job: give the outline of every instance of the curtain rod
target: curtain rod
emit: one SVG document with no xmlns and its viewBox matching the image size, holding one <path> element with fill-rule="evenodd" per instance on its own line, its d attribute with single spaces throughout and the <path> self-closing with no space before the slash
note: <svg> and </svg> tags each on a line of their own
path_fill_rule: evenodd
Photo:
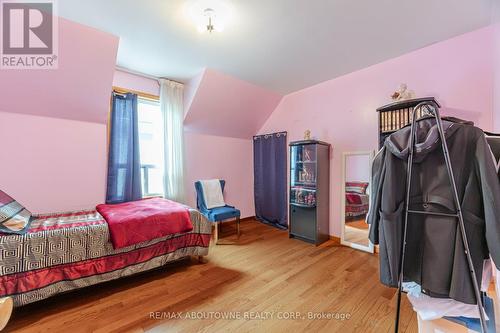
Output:
<svg viewBox="0 0 500 333">
<path fill-rule="evenodd" d="M 115 66 L 116 70 L 128 73 L 134 75 L 140 76 L 146 78 L 156 80 L 159 84 L 159 80 L 161 79 L 165 79 L 184 85 L 184 83 L 166 78 L 162 77 L 157 77 L 152 75 L 137 71 L 133 70 L 120 66 Z"/>
<path fill-rule="evenodd" d="M 264 138 L 266 138 L 277 135 L 275 136 L 279 137 L 283 135 L 283 136 L 287 136 L 287 131 L 283 131 L 281 132 L 277 132 L 264 134 L 258 135 L 253 136 L 253 139 L 256 140 L 263 137 Z"/>
</svg>

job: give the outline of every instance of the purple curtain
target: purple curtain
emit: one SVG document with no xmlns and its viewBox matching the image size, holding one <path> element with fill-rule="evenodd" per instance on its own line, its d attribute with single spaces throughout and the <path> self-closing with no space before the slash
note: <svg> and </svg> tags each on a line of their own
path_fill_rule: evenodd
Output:
<svg viewBox="0 0 500 333">
<path fill-rule="evenodd" d="M 118 203 L 142 199 L 140 159 L 139 152 L 138 117 L 137 110 L 137 95 L 129 93 L 124 95 L 113 92 L 112 101 L 112 107 L 110 121 L 110 134 L 107 185 L 106 203 Z"/>
<path fill-rule="evenodd" d="M 287 136 L 286 131 L 278 133 L 267 134 L 254 137 L 254 188 L 255 210 L 256 218 L 260 221 L 285 229 L 288 227 L 287 214 Z"/>
</svg>

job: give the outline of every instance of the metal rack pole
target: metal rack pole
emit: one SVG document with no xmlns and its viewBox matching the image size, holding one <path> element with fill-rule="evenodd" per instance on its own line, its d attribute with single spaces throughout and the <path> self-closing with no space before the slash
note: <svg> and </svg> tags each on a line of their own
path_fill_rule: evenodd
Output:
<svg viewBox="0 0 500 333">
<path fill-rule="evenodd" d="M 408 159 L 407 172 L 406 187 L 405 210 L 405 216 L 403 230 L 403 240 L 401 246 L 401 256 L 399 264 L 398 292 L 397 297 L 397 302 L 395 324 L 395 332 L 398 333 L 399 327 L 400 312 L 401 300 L 402 286 L 403 280 L 403 268 L 405 257 L 406 242 L 408 219 L 409 213 L 410 191 L 410 187 L 412 175 L 412 170 L 414 150 L 414 144 L 416 132 L 415 130 L 416 122 L 416 109 L 415 107 L 411 113 L 411 125 L 409 146 L 410 146 Z"/>
<path fill-rule="evenodd" d="M 456 216 L 459 221 L 459 226 L 470 273 L 479 312 L 481 328 L 483 333 L 487 332 L 486 320 L 484 314 L 484 308 L 479 285 L 476 276 L 471 256 L 462 212 L 450 158 L 447 144 L 439 112 L 439 106 L 435 103 L 431 101 L 429 102 L 423 102 L 414 107 L 412 114 L 407 172 L 406 195 L 405 210 L 405 217 L 403 233 L 403 238 L 399 270 L 398 289 L 395 325 L 395 332 L 397 333 L 399 328 L 400 309 L 403 277 L 407 229 L 409 213 L 434 215 L 432 212 L 414 211 L 409 211 L 409 206 L 414 148 L 416 132 L 416 111 L 420 108 L 425 107 L 430 114 L 434 116 L 440 137 L 442 146 L 443 153 L 455 204 L 456 210 Z"/>
</svg>

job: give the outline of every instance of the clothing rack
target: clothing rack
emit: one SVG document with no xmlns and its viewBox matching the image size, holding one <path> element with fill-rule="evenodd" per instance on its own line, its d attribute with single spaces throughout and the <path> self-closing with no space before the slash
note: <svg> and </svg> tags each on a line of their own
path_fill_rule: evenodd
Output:
<svg viewBox="0 0 500 333">
<path fill-rule="evenodd" d="M 403 241 L 401 245 L 401 256 L 399 264 L 398 290 L 395 323 L 395 332 L 397 333 L 399 329 L 400 310 L 401 302 L 402 286 L 404 274 L 403 270 L 405 258 L 408 220 L 409 214 L 435 215 L 459 218 L 458 221 L 467 261 L 479 312 L 482 333 L 487 333 L 487 328 L 484 313 L 484 308 L 479 285 L 476 276 L 470 252 L 460 203 L 446 140 L 441 118 L 439 112 L 439 104 L 433 100 L 427 100 L 420 103 L 414 107 L 411 113 L 411 124 L 409 146 L 409 153 L 407 163 L 407 170 L 405 208 L 405 217 L 403 229 Z M 435 117 L 437 127 L 441 141 L 442 149 L 455 205 L 456 211 L 454 214 L 450 214 L 415 210 L 410 210 L 410 201 L 411 185 L 413 166 L 413 159 L 415 146 L 417 114 L 421 114 L 424 107 L 428 115 Z"/>
</svg>

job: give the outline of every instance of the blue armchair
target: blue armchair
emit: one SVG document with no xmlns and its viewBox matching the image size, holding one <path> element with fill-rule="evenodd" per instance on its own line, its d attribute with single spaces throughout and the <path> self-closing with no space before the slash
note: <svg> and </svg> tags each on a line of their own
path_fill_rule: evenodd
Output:
<svg viewBox="0 0 500 333">
<path fill-rule="evenodd" d="M 219 224 L 223 221 L 228 219 L 235 218 L 237 226 L 237 233 L 238 239 L 240 236 L 240 211 L 233 206 L 227 205 L 223 207 L 217 207 L 210 209 L 207 208 L 204 197 L 201 182 L 196 180 L 195 186 L 197 197 L 197 208 L 207 219 L 215 224 L 215 243 L 218 244 L 219 228 Z M 220 180 L 222 191 L 224 191 L 225 184 L 225 180 Z"/>
</svg>

